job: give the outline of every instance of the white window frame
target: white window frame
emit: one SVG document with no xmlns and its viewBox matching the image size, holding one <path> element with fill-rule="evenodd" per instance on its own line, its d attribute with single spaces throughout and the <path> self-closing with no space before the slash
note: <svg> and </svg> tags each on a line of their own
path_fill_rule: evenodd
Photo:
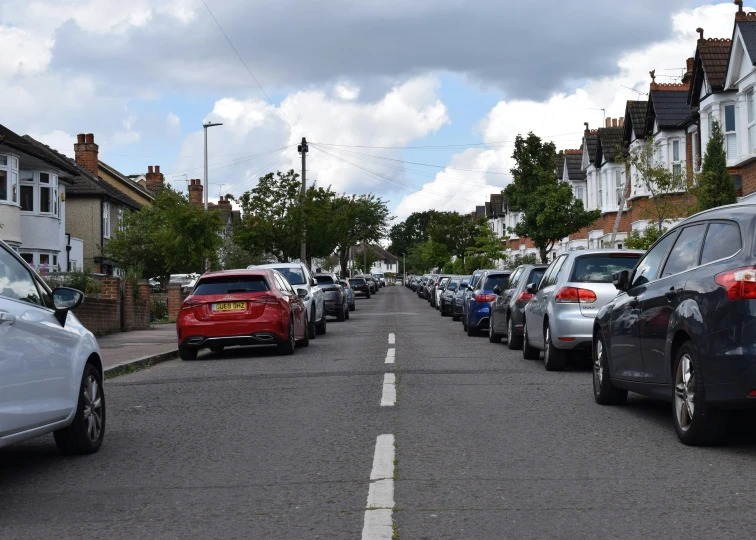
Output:
<svg viewBox="0 0 756 540">
<path fill-rule="evenodd" d="M 103 238 L 108 239 L 111 237 L 110 230 L 111 223 L 110 218 L 110 202 L 104 201 L 102 208 L 102 220 L 103 234 Z"/>
<path fill-rule="evenodd" d="M 753 87 L 747 91 L 746 96 L 747 118 L 747 127 L 748 153 L 751 154 L 756 153 L 756 92 Z"/>
<path fill-rule="evenodd" d="M 738 158 L 737 141 L 738 141 L 737 134 L 737 108 L 735 102 L 730 102 L 728 103 L 723 103 L 722 108 L 723 118 L 722 127 L 725 138 L 726 159 L 729 161 L 733 161 Z M 727 130 L 727 111 L 728 107 L 733 107 L 733 119 L 734 125 L 730 131 Z M 731 148 L 733 149 L 735 155 L 732 155 Z"/>
<path fill-rule="evenodd" d="M 676 138 L 669 141 L 670 155 L 670 167 L 674 175 L 682 175 L 682 144 L 680 139 Z M 677 151 L 677 156 L 675 156 L 675 146 Z"/>
<path fill-rule="evenodd" d="M 9 154 L 0 154 L 0 171 L 4 172 L 6 176 L 5 180 L 6 184 L 6 198 L 0 199 L 0 203 L 9 204 L 17 204 L 18 198 L 18 171 L 19 161 L 16 156 Z"/>
<path fill-rule="evenodd" d="M 124 210 L 121 206 L 117 209 L 118 229 L 120 231 L 124 231 L 125 227 L 123 222 L 124 218 Z"/>
<path fill-rule="evenodd" d="M 694 172 L 699 173 L 701 167 L 698 161 L 698 141 L 699 135 L 698 131 L 691 132 L 691 142 L 692 168 Z"/>
<path fill-rule="evenodd" d="M 579 186 L 575 186 L 575 198 L 583 202 L 584 207 L 586 203 L 585 204 L 584 190 L 583 186 L 577 185 Z"/>
<path fill-rule="evenodd" d="M 598 184 L 598 197 L 599 201 L 598 208 L 603 210 L 604 206 L 604 200 L 603 193 L 604 195 L 603 186 L 603 181 L 605 174 L 597 174 Z"/>
<path fill-rule="evenodd" d="M 19 171 L 17 184 L 19 185 L 18 192 L 18 205 L 21 206 L 21 199 L 20 195 L 21 187 L 32 187 L 32 210 L 27 210 L 21 209 L 22 213 L 28 215 L 37 215 L 49 217 L 59 217 L 60 213 L 60 206 L 58 202 L 59 184 L 59 179 L 57 174 L 48 170 L 40 170 L 24 169 Z M 42 196 L 43 190 L 48 190 L 50 212 L 42 212 Z M 20 177 L 22 172 L 27 173 L 31 173 L 31 178 L 25 179 Z M 41 182 L 42 175 L 47 175 L 48 182 Z"/>
<path fill-rule="evenodd" d="M 621 200 L 624 183 L 622 178 L 623 174 L 622 169 L 615 169 L 614 174 L 615 185 L 616 199 L 616 204 L 617 208 L 619 208 Z"/>
</svg>

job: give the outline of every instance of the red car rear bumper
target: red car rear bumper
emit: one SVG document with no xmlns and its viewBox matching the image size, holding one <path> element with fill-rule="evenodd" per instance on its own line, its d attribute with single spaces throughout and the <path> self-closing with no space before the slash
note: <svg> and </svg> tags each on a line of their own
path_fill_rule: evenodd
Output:
<svg viewBox="0 0 756 540">
<path fill-rule="evenodd" d="M 278 318 L 261 318 L 253 320 L 227 321 L 200 321 L 195 318 L 191 311 L 187 310 L 180 315 L 177 324 L 178 341 L 180 345 L 187 345 L 193 347 L 206 347 L 217 346 L 275 344 L 285 342 L 288 337 L 288 323 Z"/>
</svg>

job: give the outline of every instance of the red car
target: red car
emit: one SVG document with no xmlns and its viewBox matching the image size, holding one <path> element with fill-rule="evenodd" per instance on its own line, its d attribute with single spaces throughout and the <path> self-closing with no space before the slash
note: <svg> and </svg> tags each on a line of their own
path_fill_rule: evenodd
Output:
<svg viewBox="0 0 756 540">
<path fill-rule="evenodd" d="M 184 360 L 196 359 L 199 349 L 208 348 L 214 352 L 221 352 L 226 346 L 276 344 L 280 354 L 288 355 L 294 352 L 295 343 L 303 347 L 309 346 L 307 313 L 303 301 L 280 273 L 271 269 L 246 269 L 206 273 L 199 278 L 193 292 L 183 303 L 177 322 L 177 329 L 180 357 Z"/>
</svg>

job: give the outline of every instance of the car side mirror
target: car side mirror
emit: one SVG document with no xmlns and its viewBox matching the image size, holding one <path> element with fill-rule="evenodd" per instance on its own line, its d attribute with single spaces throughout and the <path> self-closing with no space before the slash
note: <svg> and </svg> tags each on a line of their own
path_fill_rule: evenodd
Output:
<svg viewBox="0 0 756 540">
<path fill-rule="evenodd" d="M 623 292 L 627 291 L 629 287 L 629 270 L 622 270 L 622 271 L 614 273 L 612 278 L 615 288 Z"/>
<path fill-rule="evenodd" d="M 305 298 L 306 300 L 308 296 L 308 292 L 306 289 L 302 288 L 298 288 L 296 291 L 298 296 L 304 300 Z"/>
<path fill-rule="evenodd" d="M 494 294 L 499 295 L 501 295 L 502 291 L 499 285 L 496 285 L 493 290 Z"/>
<path fill-rule="evenodd" d="M 68 312 L 81 305 L 84 299 L 84 294 L 80 291 L 76 289 L 64 287 L 59 287 L 53 290 L 52 296 L 55 309 L 55 316 L 61 326 L 65 326 Z"/>
<path fill-rule="evenodd" d="M 536 294 L 537 290 L 537 286 L 535 283 L 531 283 L 527 285 L 526 290 L 529 294 Z"/>
<path fill-rule="evenodd" d="M 311 278 L 311 282 L 310 285 L 312 286 L 316 286 L 318 285 L 317 281 L 313 278 L 312 280 Z"/>
</svg>

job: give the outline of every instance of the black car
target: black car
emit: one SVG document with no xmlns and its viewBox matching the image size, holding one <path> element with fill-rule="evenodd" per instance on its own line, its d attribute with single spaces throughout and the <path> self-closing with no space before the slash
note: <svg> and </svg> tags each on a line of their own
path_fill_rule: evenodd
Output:
<svg viewBox="0 0 756 540">
<path fill-rule="evenodd" d="M 594 399 L 601 404 L 622 404 L 630 391 L 672 402 L 673 420 L 678 436 L 683 443 L 692 445 L 718 443 L 725 434 L 729 410 L 756 407 L 756 205 L 743 204 L 721 207 L 700 213 L 679 223 L 657 241 L 631 271 L 625 270 L 614 275 L 614 284 L 621 293 L 597 314 L 593 336 Z"/>
<path fill-rule="evenodd" d="M 496 300 L 491 304 L 491 309 L 489 329 L 489 342 L 500 342 L 503 337 L 507 337 L 509 350 L 521 349 L 523 345 L 523 331 L 524 309 L 533 296 L 526 289 L 528 284 L 539 283 L 547 268 L 547 265 L 522 265 L 513 272 L 504 290 L 494 288 L 494 292 L 497 296 Z"/>
<path fill-rule="evenodd" d="M 466 292 L 470 289 L 469 282 L 472 278 L 472 276 L 463 276 L 455 292 L 453 301 L 452 320 L 455 321 L 460 321 L 464 314 L 464 300 Z"/>
<path fill-rule="evenodd" d="M 325 273 L 313 274 L 314 279 L 317 281 L 320 288 L 324 293 L 324 307 L 327 315 L 335 316 L 338 321 L 343 321 L 349 318 L 349 313 L 348 296 L 346 291 L 341 285 L 337 276 Z"/>
<path fill-rule="evenodd" d="M 454 303 L 454 299 L 457 289 L 463 280 L 463 276 L 452 276 L 447 283 L 440 297 L 439 304 L 439 310 L 442 317 L 448 315 L 453 315 Z"/>
<path fill-rule="evenodd" d="M 371 295 L 371 291 L 370 287 L 368 283 L 364 278 L 360 277 L 357 277 L 348 279 L 349 284 L 353 291 L 355 295 L 363 295 L 369 299 Z"/>
</svg>

